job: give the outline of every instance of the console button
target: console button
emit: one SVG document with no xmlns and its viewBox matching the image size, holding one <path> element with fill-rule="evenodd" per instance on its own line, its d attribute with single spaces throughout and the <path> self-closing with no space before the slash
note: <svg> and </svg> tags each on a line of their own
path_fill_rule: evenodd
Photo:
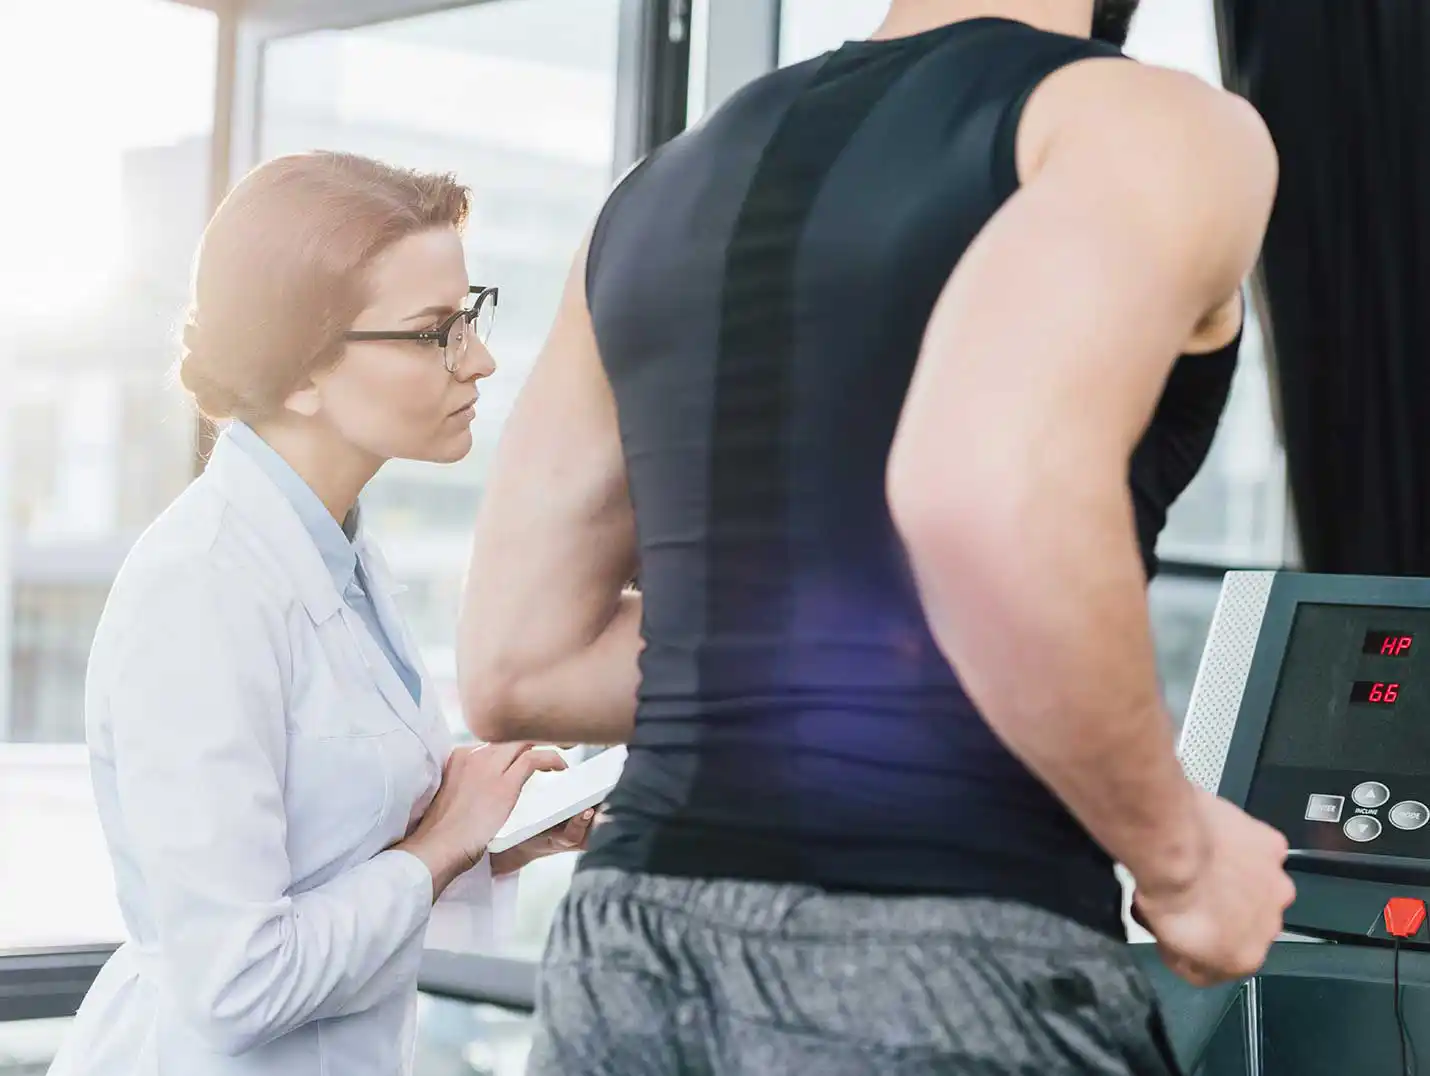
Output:
<svg viewBox="0 0 1430 1076">
<path fill-rule="evenodd" d="M 1390 795 L 1388 788 L 1380 782 L 1368 781 L 1357 785 L 1352 792 L 1352 799 L 1359 806 L 1366 808 L 1377 808 L 1388 802 Z"/>
<path fill-rule="evenodd" d="M 1382 826 L 1379 820 L 1373 816 L 1363 815 L 1356 815 L 1349 818 L 1342 830 L 1348 838 L 1359 843 L 1369 842 L 1377 838 L 1382 833 Z"/>
<path fill-rule="evenodd" d="M 1389 812 L 1389 818 L 1392 824 L 1402 830 L 1416 830 L 1426 825 L 1430 818 L 1430 809 L 1423 803 L 1411 800 L 1407 800 L 1396 804 Z"/>
<path fill-rule="evenodd" d="M 1345 797 L 1337 795 L 1314 794 L 1309 796 L 1304 818 L 1307 820 L 1332 823 L 1340 823 Z"/>
</svg>

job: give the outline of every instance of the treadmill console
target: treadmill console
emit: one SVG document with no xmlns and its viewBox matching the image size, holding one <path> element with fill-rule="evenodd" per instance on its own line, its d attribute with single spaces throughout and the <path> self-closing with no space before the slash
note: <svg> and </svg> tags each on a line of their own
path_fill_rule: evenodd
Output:
<svg viewBox="0 0 1430 1076">
<path fill-rule="evenodd" d="M 1386 898 L 1401 895 L 1430 899 L 1430 580 L 1306 575 L 1281 571 L 1227 574 L 1183 728 L 1179 752 L 1189 777 L 1284 832 L 1292 848 L 1288 862 L 1297 883 L 1299 897 L 1286 916 L 1287 929 L 1326 938 L 1374 935 Z"/>
</svg>

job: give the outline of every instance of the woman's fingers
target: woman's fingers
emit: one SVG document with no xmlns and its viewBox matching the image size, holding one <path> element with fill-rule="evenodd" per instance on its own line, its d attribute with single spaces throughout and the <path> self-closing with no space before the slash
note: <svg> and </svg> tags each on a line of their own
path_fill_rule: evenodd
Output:
<svg viewBox="0 0 1430 1076">
<path fill-rule="evenodd" d="M 533 748 L 534 743 L 530 741 L 517 741 L 506 743 L 493 743 L 479 749 L 492 752 L 492 759 L 504 770 L 508 769 Z"/>
<path fill-rule="evenodd" d="M 549 750 L 527 750 L 514 761 L 509 771 L 520 771 L 522 781 L 537 771 L 559 771 L 567 769 L 567 763 L 559 753 Z"/>
<path fill-rule="evenodd" d="M 566 846 L 572 849 L 582 847 L 589 835 L 595 812 L 591 808 L 570 819 L 561 829 L 560 839 Z"/>
<path fill-rule="evenodd" d="M 448 754 L 443 766 L 444 779 L 454 768 L 463 764 L 469 756 L 479 749 L 467 746 L 455 746 Z"/>
<path fill-rule="evenodd" d="M 554 851 L 571 851 L 583 848 L 589 835 L 595 811 L 589 809 L 569 819 L 565 822 L 554 826 L 543 834 L 538 839 L 544 838 L 548 849 Z"/>
</svg>

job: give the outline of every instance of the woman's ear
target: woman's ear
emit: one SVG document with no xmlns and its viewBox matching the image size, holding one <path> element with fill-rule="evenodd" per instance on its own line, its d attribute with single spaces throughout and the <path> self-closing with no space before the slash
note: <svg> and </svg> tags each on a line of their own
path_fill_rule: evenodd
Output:
<svg viewBox="0 0 1430 1076">
<path fill-rule="evenodd" d="M 310 380 L 292 392 L 284 401 L 284 408 L 304 417 L 311 418 L 317 415 L 321 409 L 322 405 L 321 393 L 315 380 Z"/>
</svg>

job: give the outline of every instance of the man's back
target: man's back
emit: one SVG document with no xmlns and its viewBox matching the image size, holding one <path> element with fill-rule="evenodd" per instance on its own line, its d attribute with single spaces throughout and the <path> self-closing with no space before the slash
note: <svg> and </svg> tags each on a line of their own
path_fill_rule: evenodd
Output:
<svg viewBox="0 0 1430 1076">
<path fill-rule="evenodd" d="M 802 882 L 856 891 L 991 895 L 1025 900 L 1110 932 L 1119 930 L 1118 893 L 1108 859 L 1051 793 L 1012 757 L 978 716 L 932 637 L 886 498 L 886 463 L 931 312 L 961 255 L 1018 185 L 1015 141 L 1023 104 L 1046 75 L 1074 60 L 1119 54 L 1111 47 L 998 19 L 972 19 L 901 39 L 859 42 L 756 82 L 695 130 L 659 151 L 621 184 L 595 229 L 587 263 L 587 301 L 619 414 L 639 541 L 644 613 L 641 701 L 627 770 L 585 864 L 667 874 Z M 947 481 L 958 482 L 960 459 L 947 460 Z M 1029 676 L 1037 676 L 1038 655 L 1025 655 Z"/>
</svg>

